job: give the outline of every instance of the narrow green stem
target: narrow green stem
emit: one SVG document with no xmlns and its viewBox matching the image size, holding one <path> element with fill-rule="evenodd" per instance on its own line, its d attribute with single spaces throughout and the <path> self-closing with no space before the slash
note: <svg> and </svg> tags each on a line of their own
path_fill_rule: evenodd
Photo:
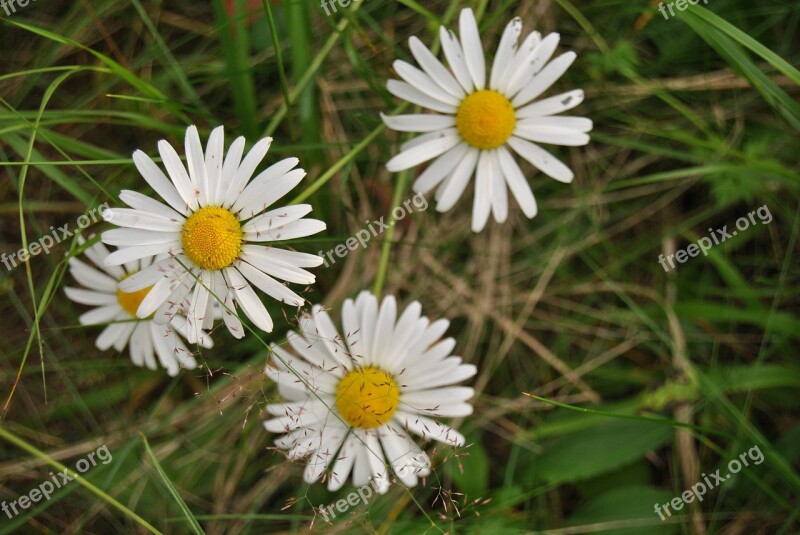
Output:
<svg viewBox="0 0 800 535">
<path fill-rule="evenodd" d="M 392 199 L 389 216 L 389 227 L 385 233 L 382 244 L 381 257 L 373 289 L 374 296 L 379 297 L 382 291 L 385 282 L 393 241 L 395 226 L 394 208 L 400 205 L 402 196 L 408 183 L 410 175 L 410 171 L 406 170 L 398 174 Z"/>
<path fill-rule="evenodd" d="M 277 32 L 277 27 L 274 19 L 269 0 L 262 0 L 268 23 L 270 28 L 277 64 L 280 83 L 284 97 L 284 101 L 287 111 L 290 112 L 292 99 L 290 93 Z M 290 138 L 294 140 L 294 127 L 292 123 L 291 112 L 289 115 L 289 126 Z"/>
<path fill-rule="evenodd" d="M 276 110 L 272 119 L 265 130 L 262 137 L 270 136 L 277 128 L 286 115 L 288 110 L 288 104 L 295 101 L 306 87 L 314 78 L 321 65 L 330 53 L 334 46 L 339 40 L 343 32 L 349 24 L 349 20 L 343 18 L 336 27 L 336 31 L 329 37 L 321 49 L 289 95 L 289 101 L 284 103 Z M 361 6 L 363 2 L 358 2 L 353 4 L 350 9 L 351 13 L 356 12 Z"/>
</svg>

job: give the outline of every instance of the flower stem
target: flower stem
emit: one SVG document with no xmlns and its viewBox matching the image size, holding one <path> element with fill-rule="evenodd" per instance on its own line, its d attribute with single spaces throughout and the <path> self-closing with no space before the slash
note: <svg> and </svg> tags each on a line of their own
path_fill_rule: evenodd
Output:
<svg viewBox="0 0 800 535">
<path fill-rule="evenodd" d="M 399 173 L 395 185 L 389 216 L 389 227 L 385 233 L 382 244 L 381 257 L 373 289 L 374 296 L 379 297 L 384 285 L 393 242 L 395 227 L 394 207 L 399 206 L 401 202 L 401 198 L 409 181 L 410 171 L 406 170 Z"/>
</svg>

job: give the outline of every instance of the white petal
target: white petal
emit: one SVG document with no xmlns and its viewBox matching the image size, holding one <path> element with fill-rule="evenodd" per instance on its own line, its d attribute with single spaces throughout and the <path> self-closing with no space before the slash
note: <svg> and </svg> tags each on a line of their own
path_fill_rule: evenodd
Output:
<svg viewBox="0 0 800 535">
<path fill-rule="evenodd" d="M 82 325 L 90 325 L 106 323 L 113 321 L 120 310 L 120 306 L 117 302 L 113 304 L 107 305 L 96 308 L 84 313 L 79 316 L 79 323 Z"/>
<path fill-rule="evenodd" d="M 185 272 L 172 258 L 168 258 L 159 261 L 143 270 L 131 275 L 119 283 L 119 289 L 125 292 L 133 292 L 138 291 L 153 285 L 162 278 L 171 274 L 175 271 Z"/>
<path fill-rule="evenodd" d="M 501 89 L 507 86 L 510 80 L 517 72 L 523 68 L 525 60 L 541 41 L 541 36 L 539 32 L 534 31 L 527 35 L 516 51 L 509 65 L 498 84 Z"/>
<path fill-rule="evenodd" d="M 518 121 L 529 118 L 546 116 L 561 113 L 574 108 L 584 101 L 584 93 L 582 89 L 577 89 L 537 101 L 516 110 L 516 116 Z"/>
<path fill-rule="evenodd" d="M 415 181 L 412 188 L 415 192 L 427 193 L 437 186 L 454 170 L 456 166 L 464 157 L 469 149 L 469 146 L 465 143 L 460 143 L 459 145 L 441 155 L 433 162 L 426 169 Z"/>
<path fill-rule="evenodd" d="M 441 195 L 438 200 L 436 210 L 440 212 L 445 212 L 452 208 L 465 190 L 466 186 L 474 171 L 480 154 L 480 150 L 470 148 L 459 163 L 445 183 L 440 187 Z"/>
<path fill-rule="evenodd" d="M 473 232 L 480 232 L 485 226 L 491 211 L 492 199 L 492 182 L 494 179 L 492 172 L 493 170 L 490 161 L 490 151 L 481 151 L 477 166 L 476 175 L 476 179 L 471 228 Z"/>
<path fill-rule="evenodd" d="M 409 47 L 414 57 L 420 66 L 430 77 L 435 82 L 446 91 L 460 100 L 466 96 L 464 90 L 454 77 L 430 51 L 417 37 L 413 36 L 409 40 Z"/>
<path fill-rule="evenodd" d="M 153 161 L 150 157 L 140 150 L 136 150 L 133 155 L 133 160 L 137 168 L 142 176 L 155 191 L 171 206 L 178 212 L 184 214 L 188 211 L 186 203 L 178 193 L 175 187 L 167 178 L 161 170 Z"/>
<path fill-rule="evenodd" d="M 108 325 L 101 333 L 96 340 L 95 345 L 100 351 L 104 351 L 112 347 L 115 343 L 119 343 L 123 347 L 127 344 L 127 340 L 130 336 L 130 334 L 135 326 L 135 322 L 130 322 L 126 323 L 113 323 Z M 123 342 L 119 340 L 123 338 Z"/>
<path fill-rule="evenodd" d="M 453 446 L 461 446 L 465 443 L 463 435 L 449 427 L 425 416 L 413 414 L 398 410 L 394 416 L 394 420 L 399 422 L 408 430 L 426 439 L 432 439 Z"/>
<path fill-rule="evenodd" d="M 466 8 L 461 11 L 459 22 L 459 27 L 462 47 L 467 66 L 476 89 L 481 90 L 485 88 L 486 78 L 486 71 L 485 60 L 477 24 L 472 9 Z"/>
<path fill-rule="evenodd" d="M 227 193 L 234 181 L 237 172 L 242 161 L 242 157 L 245 145 L 245 137 L 239 136 L 230 146 L 225 157 L 222 169 L 222 175 L 221 182 L 216 204 L 223 206 L 227 198 Z"/>
<path fill-rule="evenodd" d="M 440 386 L 456 383 L 472 377 L 477 373 L 477 369 L 474 365 L 468 364 L 461 364 L 453 371 L 444 376 L 430 374 L 429 376 L 421 378 L 415 381 L 407 380 L 408 385 L 404 391 L 410 392 L 419 389 L 428 389 L 442 387 Z"/>
<path fill-rule="evenodd" d="M 183 223 L 183 219 L 170 219 L 148 212 L 139 210 L 119 208 L 113 208 L 103 211 L 103 219 L 118 226 L 165 232 L 173 232 L 180 231 Z"/>
<path fill-rule="evenodd" d="M 152 288 L 141 302 L 137 312 L 138 318 L 147 318 L 157 310 L 164 302 L 168 300 L 178 286 L 189 276 L 188 271 L 181 277 L 162 277 L 154 284 Z"/>
<path fill-rule="evenodd" d="M 307 328 L 313 328 L 313 332 L 306 331 L 305 336 L 310 342 L 321 341 L 322 343 L 320 347 L 325 349 L 332 360 L 338 363 L 344 369 L 350 369 L 350 357 L 347 353 L 343 340 L 328 314 L 322 309 L 320 305 L 313 305 L 312 310 L 313 322 L 310 322 Z"/>
<path fill-rule="evenodd" d="M 387 169 L 391 172 L 396 172 L 408 169 L 438 156 L 459 144 L 461 140 L 454 128 L 441 131 L 437 138 L 402 152 L 393 157 L 386 165 Z"/>
<path fill-rule="evenodd" d="M 106 274 L 94 268 L 75 258 L 69 260 L 70 272 L 74 279 L 83 286 L 90 289 L 116 295 L 117 281 Z"/>
<path fill-rule="evenodd" d="M 421 305 L 417 300 L 407 306 L 397 322 L 388 348 L 389 350 L 387 359 L 396 363 L 401 370 L 404 366 L 404 359 L 409 347 L 407 345 L 416 329 L 421 315 Z"/>
<path fill-rule="evenodd" d="M 534 218 L 538 211 L 537 205 L 530 186 L 524 176 L 519 166 L 505 147 L 501 147 L 498 151 L 498 158 L 503 175 L 513 195 L 523 211 L 528 218 Z M 513 148 L 514 144 L 509 143 Z"/>
<path fill-rule="evenodd" d="M 122 190 L 119 195 L 121 200 L 130 207 L 145 212 L 150 212 L 156 215 L 171 221 L 182 221 L 186 218 L 170 207 L 160 202 L 140 193 L 129 190 Z"/>
<path fill-rule="evenodd" d="M 423 71 L 402 60 L 395 60 L 393 67 L 400 77 L 411 86 L 421 91 L 427 95 L 439 101 L 450 105 L 456 107 L 460 105 L 461 99 L 454 96 L 442 88 Z"/>
<path fill-rule="evenodd" d="M 68 298 L 74 302 L 81 304 L 93 306 L 109 305 L 118 303 L 116 294 L 109 293 L 105 293 L 77 288 L 65 287 L 64 290 Z"/>
<path fill-rule="evenodd" d="M 466 401 L 470 399 L 474 396 L 474 391 L 471 387 L 455 386 L 453 387 L 440 388 L 433 390 L 422 390 L 414 392 L 403 392 L 400 400 L 403 410 L 408 412 L 424 410 L 425 411 L 431 411 L 440 405 L 448 405 Z"/>
<path fill-rule="evenodd" d="M 549 116 L 547 117 L 538 117 L 519 121 L 517 125 L 525 128 L 532 127 L 550 127 L 562 129 L 574 130 L 585 133 L 591 131 L 594 123 L 589 119 L 584 117 L 564 116 Z"/>
<path fill-rule="evenodd" d="M 328 482 L 328 491 L 334 492 L 340 489 L 346 482 L 357 457 L 360 445 L 355 435 L 352 432 L 346 439 L 333 465 Z"/>
<path fill-rule="evenodd" d="M 210 283 L 210 277 L 209 273 L 205 271 L 201 271 L 199 275 L 199 280 L 195 285 L 191 301 L 186 311 L 188 340 L 193 343 L 200 339 L 202 335 L 202 329 L 206 319 L 207 307 L 210 298 L 208 287 Z"/>
<path fill-rule="evenodd" d="M 269 246 L 265 246 L 245 244 L 242 248 L 243 253 L 256 255 L 272 261 L 279 262 L 303 268 L 316 267 L 322 264 L 324 260 L 322 257 L 312 254 L 276 248 Z"/>
<path fill-rule="evenodd" d="M 503 33 L 494 59 L 490 77 L 490 89 L 498 90 L 500 84 L 514 57 L 519 37 L 522 30 L 522 21 L 520 17 L 515 17 L 506 26 Z"/>
<path fill-rule="evenodd" d="M 385 494 L 388 490 L 390 485 L 388 473 L 385 464 L 385 459 L 378 439 L 373 432 L 366 432 L 366 445 L 363 451 L 368 459 L 370 474 L 370 482 L 379 494 Z"/>
<path fill-rule="evenodd" d="M 258 234 L 252 233 L 244 233 L 245 240 L 250 241 L 277 241 L 294 239 L 309 236 L 320 232 L 326 229 L 326 224 L 322 221 L 311 219 L 302 219 L 288 224 L 273 230 L 259 232 Z"/>
<path fill-rule="evenodd" d="M 499 163 L 497 151 L 492 151 L 489 156 L 489 161 L 492 171 L 492 179 L 491 184 L 492 192 L 491 196 L 492 202 L 492 211 L 495 221 L 502 223 L 506 221 L 508 214 L 508 198 L 505 180 Z"/>
<path fill-rule="evenodd" d="M 302 169 L 295 169 L 284 174 L 280 174 L 283 168 L 275 168 L 277 164 L 264 172 L 251 182 L 234 205 L 232 210 L 239 213 L 241 218 L 245 220 L 262 212 L 275 202 L 283 197 L 305 178 L 306 172 Z"/>
<path fill-rule="evenodd" d="M 159 153 L 170 177 L 176 189 L 184 201 L 192 211 L 197 210 L 198 206 L 198 193 L 195 186 L 192 182 L 183 163 L 172 145 L 165 140 L 161 140 L 158 144 Z"/>
<path fill-rule="evenodd" d="M 110 245 L 117 246 L 138 246 L 162 244 L 176 242 L 180 242 L 181 238 L 180 232 L 166 232 L 146 230 L 141 230 L 125 228 L 118 228 L 103 232 L 103 238 L 104 242 Z"/>
<path fill-rule="evenodd" d="M 180 241 L 173 241 L 171 242 L 121 248 L 116 251 L 107 257 L 106 261 L 111 265 L 118 265 L 145 257 L 166 253 L 172 255 L 176 254 L 182 250 L 182 246 Z"/>
<path fill-rule="evenodd" d="M 581 146 L 589 143 L 590 138 L 587 134 L 577 130 L 541 125 L 519 124 L 515 127 L 514 136 L 531 141 L 549 144 L 553 144 L 565 146 Z"/>
<path fill-rule="evenodd" d="M 451 69 L 457 80 L 466 93 L 472 93 L 475 87 L 466 63 L 461 45 L 454 33 L 441 26 L 440 31 L 440 38 L 443 50 Z"/>
<path fill-rule="evenodd" d="M 250 285 L 238 271 L 234 268 L 226 268 L 223 273 L 228 284 L 228 288 L 234 293 L 236 301 L 238 302 L 249 319 L 258 327 L 266 332 L 271 332 L 273 327 L 273 323 L 266 309 Z"/>
<path fill-rule="evenodd" d="M 435 418 L 446 418 L 463 417 L 471 415 L 474 411 L 474 409 L 472 405 L 468 403 L 455 403 L 451 404 L 446 404 L 437 406 L 433 409 L 429 410 L 420 411 L 421 414 L 429 415 Z"/>
<path fill-rule="evenodd" d="M 381 117 L 385 124 L 390 128 L 397 131 L 412 132 L 430 132 L 455 126 L 455 118 L 450 115 L 437 115 L 427 114 L 405 115 L 389 116 L 381 113 Z"/>
<path fill-rule="evenodd" d="M 316 452 L 311 455 L 306 466 L 304 473 L 304 481 L 310 484 L 315 482 L 321 477 L 325 470 L 331 462 L 335 460 L 335 456 L 347 434 L 347 430 L 342 427 L 331 425 L 326 425 L 323 429 Z"/>
<path fill-rule="evenodd" d="M 390 349 L 386 346 L 392 339 L 395 324 L 397 317 L 397 303 L 393 295 L 387 295 L 383 300 L 380 306 L 378 316 L 375 325 L 375 329 L 372 348 L 370 353 L 378 365 L 384 367 L 387 362 Z"/>
<path fill-rule="evenodd" d="M 237 170 L 227 190 L 225 197 L 224 208 L 230 208 L 237 200 L 251 178 L 256 169 L 266 155 L 271 145 L 272 141 L 271 136 L 258 141 L 248 153 Z"/>
<path fill-rule="evenodd" d="M 418 339 L 414 340 L 409 349 L 409 354 L 412 358 L 415 355 L 424 355 L 437 347 L 434 345 L 442 337 L 449 327 L 449 321 L 442 318 L 431 323 L 425 328 L 420 329 L 421 334 Z M 441 343 L 453 343 L 452 339 L 446 339 Z"/>
<path fill-rule="evenodd" d="M 557 46 L 560 39 L 560 35 L 556 33 L 551 33 L 545 37 L 523 61 L 517 68 L 516 72 L 510 77 L 508 83 L 504 86 L 503 91 L 506 96 L 510 98 L 514 96 L 524 87 L 531 82 L 533 78 L 551 58 Z"/>
<path fill-rule="evenodd" d="M 409 102 L 437 112 L 449 114 L 453 114 L 458 110 L 456 106 L 438 100 L 428 95 L 421 90 L 399 80 L 390 79 L 387 83 L 387 90 L 395 96 Z"/>
<path fill-rule="evenodd" d="M 274 277 L 294 283 L 299 284 L 313 284 L 316 279 L 312 273 L 285 262 L 278 260 L 274 256 L 257 252 L 248 252 L 243 250 L 241 257 L 242 260 L 252 265 L 256 268 Z"/>
<path fill-rule="evenodd" d="M 553 60 L 536 75 L 531 82 L 526 85 L 512 100 L 512 105 L 516 108 L 526 104 L 543 93 L 553 85 L 564 73 L 576 58 L 576 53 L 569 51 Z"/>
<path fill-rule="evenodd" d="M 376 331 L 375 324 L 379 311 L 378 303 L 376 297 L 371 294 L 361 294 L 365 296 L 356 302 L 359 316 L 361 328 L 361 342 L 360 347 L 356 347 L 355 355 L 361 357 L 364 364 L 373 364 L 372 357 L 373 359 L 372 349 L 374 344 Z"/>
<path fill-rule="evenodd" d="M 265 273 L 245 262 L 238 261 L 234 264 L 245 278 L 262 291 L 277 300 L 291 306 L 302 306 L 306 301 L 294 292 Z"/>
<path fill-rule="evenodd" d="M 105 266 L 105 259 L 110 253 L 110 252 L 101 241 L 98 241 L 84 251 L 84 255 L 88 258 L 99 268 L 116 280 L 122 279 L 126 274 L 125 270 L 118 266 Z M 81 236 L 79 239 L 79 246 L 85 244 L 86 240 Z M 94 233 L 88 237 L 90 238 L 94 238 Z"/>
<path fill-rule="evenodd" d="M 305 204 L 299 204 L 272 210 L 252 219 L 242 226 L 242 232 L 249 233 L 267 232 L 281 227 L 287 224 L 300 219 L 312 211 L 311 205 Z"/>
<path fill-rule="evenodd" d="M 221 195 L 220 191 L 222 176 L 222 169 L 224 154 L 224 130 L 222 126 L 217 126 L 211 133 L 207 142 L 205 157 L 205 166 L 207 171 L 208 189 L 208 203 L 212 205 L 219 205 L 221 202 Z"/>
<path fill-rule="evenodd" d="M 207 173 L 203 151 L 198 132 L 196 126 L 192 125 L 187 128 L 185 139 L 185 148 L 187 161 L 187 165 L 190 177 L 195 187 L 199 192 L 199 202 L 200 206 L 204 206 L 208 205 L 209 199 L 209 189 Z"/>
<path fill-rule="evenodd" d="M 519 138 L 511 137 L 508 141 L 508 145 L 522 157 L 526 160 L 549 176 L 561 182 L 569 183 L 573 180 L 574 176 L 573 172 L 564 164 L 547 151 L 537 145 Z"/>
</svg>

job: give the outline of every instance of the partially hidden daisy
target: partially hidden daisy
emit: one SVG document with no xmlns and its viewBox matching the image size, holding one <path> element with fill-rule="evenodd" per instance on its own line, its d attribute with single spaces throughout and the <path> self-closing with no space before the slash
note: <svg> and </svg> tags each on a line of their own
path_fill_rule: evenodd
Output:
<svg viewBox="0 0 800 535">
<path fill-rule="evenodd" d="M 456 342 L 451 338 L 441 339 L 450 323 L 442 319 L 432 322 L 421 314 L 421 305 L 415 301 L 399 315 L 395 298 L 387 295 L 380 304 L 374 295 L 363 291 L 355 300 L 345 300 L 342 309 L 342 337 L 327 313 L 317 304 L 310 315 L 300 319 L 299 333 L 291 332 L 287 339 L 293 353 L 277 345 L 271 346 L 275 356 L 265 373 L 278 383 L 279 392 L 288 402 L 268 405 L 266 410 L 275 417 L 265 422 L 267 431 L 284 434 L 274 442 L 279 448 L 287 450 L 290 460 L 308 457 L 304 478 L 309 484 L 318 481 L 329 467 L 328 487 L 331 492 L 341 488 L 352 471 L 352 483 L 359 488 L 371 481 L 378 492 L 385 493 L 390 485 L 389 467 L 403 484 L 412 486 L 429 473 L 430 460 L 408 433 L 454 446 L 464 445 L 464 436 L 436 419 L 442 417 L 462 417 L 472 413 L 474 407 L 467 401 L 475 395 L 472 388 L 452 385 L 474 376 L 476 367 L 451 354 Z"/>
<path fill-rule="evenodd" d="M 437 211 L 449 211 L 461 196 L 474 172 L 476 179 L 471 228 L 475 233 L 483 229 L 491 212 L 497 222 L 505 222 L 508 212 L 507 186 L 527 217 L 533 218 L 538 210 L 531 188 L 511 152 L 513 151 L 552 178 L 568 184 L 574 175 L 568 167 L 536 143 L 571 146 L 588 144 L 592 121 L 586 118 L 555 115 L 578 106 L 584 99 L 583 90 L 575 90 L 533 102 L 559 79 L 575 59 L 576 53 L 569 51 L 550 61 L 561 37 L 553 32 L 544 38 L 537 32 L 532 32 L 519 44 L 522 27 L 521 18 L 514 18 L 504 29 L 488 78 L 478 29 L 472 10 L 464 8 L 460 15 L 460 40 L 450 31 L 440 27 L 441 44 L 450 69 L 446 68 L 418 38 L 411 36 L 409 43 L 411 52 L 421 69 L 401 60 L 396 60 L 393 67 L 402 80 L 389 80 L 387 87 L 394 96 L 439 113 L 391 116 L 381 115 L 387 126 L 397 131 L 425 133 L 402 145 L 400 152 L 387 163 L 388 170 L 395 173 L 435 159 L 413 184 L 414 191 L 424 194 L 436 188 Z"/>
<path fill-rule="evenodd" d="M 172 146 L 163 140 L 157 144 L 167 175 L 140 149 L 133 154 L 134 163 L 143 177 L 166 204 L 134 191 L 122 190 L 119 198 L 131 208 L 112 208 L 104 212 L 105 219 L 121 227 L 103 233 L 102 241 L 121 248 L 106 259 L 106 265 L 117 265 L 154 255 L 163 254 L 168 256 L 123 281 L 119 287 L 127 293 L 153 287 L 138 307 L 137 316 L 143 318 L 153 314 L 156 322 L 165 323 L 178 313 L 188 318 L 188 341 L 195 342 L 203 329 L 211 329 L 215 323 L 214 306 L 218 299 L 224 324 L 236 338 L 244 337 L 244 329 L 236 313 L 237 307 L 260 329 L 269 332 L 273 329 L 272 319 L 252 286 L 281 302 L 294 306 L 302 306 L 305 300 L 278 280 L 306 285 L 315 282 L 315 276 L 303 268 L 320 266 L 323 259 L 315 255 L 272 247 L 273 243 L 312 235 L 326 229 L 325 222 L 302 218 L 312 210 L 311 205 L 303 204 L 266 210 L 290 191 L 305 177 L 305 171 L 297 167 L 299 159 L 292 157 L 277 162 L 252 178 L 271 145 L 272 138 L 260 139 L 243 159 L 245 138 L 237 137 L 224 156 L 224 135 L 222 126 L 212 130 L 204 153 L 196 127 L 190 125 L 185 137 L 186 168 Z"/>
<path fill-rule="evenodd" d="M 181 368 L 192 370 L 197 367 L 196 359 L 183 342 L 181 336 L 186 337 L 186 319 L 176 316 L 166 325 L 157 324 L 149 318 L 137 319 L 136 311 L 148 292 L 148 288 L 133 292 L 123 292 L 118 283 L 153 264 L 155 257 L 147 257 L 128 262 L 121 266 L 106 266 L 105 260 L 111 252 L 99 241 L 86 249 L 84 254 L 92 263 L 87 263 L 73 257 L 69 261 L 71 275 L 84 288 L 66 287 L 65 294 L 74 302 L 95 307 L 78 318 L 82 325 L 108 324 L 96 339 L 96 346 L 101 352 L 112 347 L 120 353 L 128 345 L 131 359 L 134 365 L 151 369 L 157 369 L 156 357 L 170 376 L 176 376 Z M 210 337 L 203 331 L 198 340 L 200 345 L 205 348 L 214 347 Z M 86 242 L 80 237 L 79 244 Z"/>
</svg>

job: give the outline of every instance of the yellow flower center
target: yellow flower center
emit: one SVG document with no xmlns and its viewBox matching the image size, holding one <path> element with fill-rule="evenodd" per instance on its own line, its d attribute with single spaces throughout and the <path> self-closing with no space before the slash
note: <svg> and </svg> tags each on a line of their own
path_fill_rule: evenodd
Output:
<svg viewBox="0 0 800 535">
<path fill-rule="evenodd" d="M 516 124 L 516 117 L 514 109 L 509 99 L 494 90 L 480 90 L 469 95 L 461 102 L 456 115 L 456 125 L 461 138 L 470 145 L 479 149 L 492 149 L 503 145 L 512 134 Z"/>
<path fill-rule="evenodd" d="M 399 403 L 399 389 L 393 377 L 388 373 L 376 367 L 367 367 L 349 372 L 340 382 L 337 388 L 336 403 L 339 414 L 351 426 L 364 429 L 376 428 L 388 422 L 396 411 Z"/>
<path fill-rule="evenodd" d="M 124 310 L 132 316 L 135 317 L 138 309 L 141 303 L 152 288 L 152 286 L 138 291 L 127 293 L 117 289 L 116 292 L 117 298 L 120 305 Z"/>
<path fill-rule="evenodd" d="M 207 270 L 219 270 L 231 265 L 239 255 L 243 239 L 243 234 L 240 223 L 234 214 L 221 207 L 210 206 L 202 208 L 190 216 L 185 223 L 182 230 L 181 239 L 184 252 L 195 265 Z"/>
</svg>

